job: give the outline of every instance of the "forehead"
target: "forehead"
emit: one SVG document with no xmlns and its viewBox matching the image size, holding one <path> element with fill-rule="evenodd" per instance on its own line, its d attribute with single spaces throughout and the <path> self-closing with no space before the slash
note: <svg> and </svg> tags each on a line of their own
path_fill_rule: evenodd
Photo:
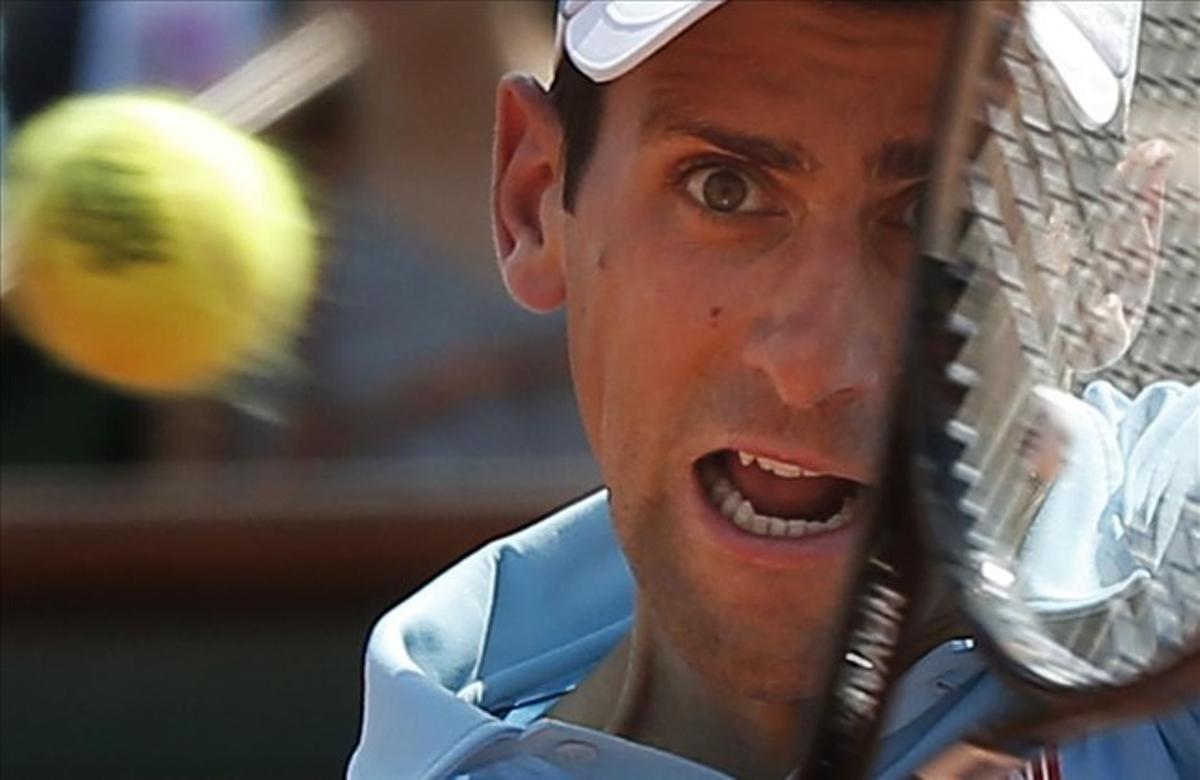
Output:
<svg viewBox="0 0 1200 780">
<path fill-rule="evenodd" d="M 716 10 L 614 86 L 638 94 L 644 131 L 686 116 L 721 117 L 738 123 L 753 122 L 759 131 L 800 132 L 814 142 L 824 129 L 829 141 L 886 134 L 920 134 L 929 127 L 943 53 L 952 20 L 952 4 L 839 2 L 835 3 L 733 0 Z"/>
</svg>

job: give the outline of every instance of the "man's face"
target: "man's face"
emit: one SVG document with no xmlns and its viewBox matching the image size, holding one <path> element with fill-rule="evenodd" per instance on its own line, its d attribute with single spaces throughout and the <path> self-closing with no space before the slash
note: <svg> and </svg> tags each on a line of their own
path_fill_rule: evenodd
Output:
<svg viewBox="0 0 1200 780">
<path fill-rule="evenodd" d="M 928 154 L 939 67 L 950 20 L 946 10 L 880 9 L 827 4 L 734 2 L 716 11 L 608 89 L 597 146 L 562 232 L 571 362 L 585 426 L 610 488 L 614 522 L 638 581 L 640 618 L 690 666 L 717 685 L 774 701 L 805 697 L 818 685 L 818 664 L 835 624 L 861 523 L 828 530 L 874 472 L 914 248 L 913 217 Z M 749 503 L 740 516 L 729 487 Z"/>
</svg>

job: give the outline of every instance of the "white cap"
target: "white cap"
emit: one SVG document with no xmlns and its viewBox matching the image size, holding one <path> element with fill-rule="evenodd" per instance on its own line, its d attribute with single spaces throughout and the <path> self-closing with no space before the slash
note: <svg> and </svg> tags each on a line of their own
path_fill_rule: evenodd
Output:
<svg viewBox="0 0 1200 780">
<path fill-rule="evenodd" d="M 722 5 L 725 0 L 560 0 L 557 28 L 557 48 L 560 53 L 565 52 L 580 71 L 597 83 L 611 81 L 626 73 L 649 57 L 701 18 Z"/>
<path fill-rule="evenodd" d="M 1111 122 L 1118 114 L 1127 111 L 1135 76 L 1142 5 L 1142 0 L 1123 0 L 1112 2 L 1065 2 L 1061 0 L 1044 0 L 1024 4 L 1024 11 L 1033 41 L 1053 67 L 1069 95 L 1074 116 L 1084 127 L 1099 128 Z"/>
<path fill-rule="evenodd" d="M 1086 126 L 1099 127 L 1113 120 L 1119 110 L 1127 107 L 1135 70 L 1142 0 L 1117 0 L 1113 2 L 1063 2 L 1059 0 L 1032 0 L 1022 5 L 1036 45 L 1041 48 L 1063 81 L 1077 119 Z M 560 0 L 556 36 L 558 54 L 565 54 L 583 74 L 599 84 L 616 79 L 640 64 L 704 16 L 721 6 L 726 0 Z"/>
</svg>

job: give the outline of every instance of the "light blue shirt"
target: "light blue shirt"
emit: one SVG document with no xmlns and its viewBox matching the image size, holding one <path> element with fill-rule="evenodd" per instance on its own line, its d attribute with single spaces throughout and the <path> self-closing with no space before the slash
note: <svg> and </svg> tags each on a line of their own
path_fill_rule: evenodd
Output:
<svg viewBox="0 0 1200 780">
<path fill-rule="evenodd" d="M 462 778 L 496 780 L 511 778 L 643 778 L 691 780 L 726 778 L 722 773 L 645 746 L 543 716 L 556 701 L 585 678 L 631 628 L 635 586 L 609 522 L 606 492 L 600 491 L 513 535 L 481 548 L 384 616 L 374 628 L 367 651 L 362 733 L 347 774 L 354 780 Z M 902 677 L 886 723 L 875 772 L 878 778 L 904 778 L 954 740 L 1012 707 L 1016 700 L 988 670 L 970 640 L 954 640 L 931 651 Z M 1106 424 L 1089 428 L 1100 438 L 1089 446 L 1116 446 L 1130 470 L 1123 487 L 1139 480 L 1139 453 L 1157 451 L 1157 479 L 1142 481 L 1141 495 L 1119 490 L 1122 503 L 1158 503 L 1164 486 L 1180 483 L 1162 478 L 1163 464 L 1177 464 L 1188 485 L 1200 484 L 1200 388 L 1164 383 L 1147 390 L 1131 403 L 1108 385 L 1094 385 L 1084 396 Z M 1200 700 L 1186 709 L 1123 728 L 1093 735 L 1060 748 L 1064 777 L 1103 780 L 1132 777 L 1148 780 L 1200 777 Z M 1074 473 L 1088 479 L 1085 466 Z"/>
</svg>

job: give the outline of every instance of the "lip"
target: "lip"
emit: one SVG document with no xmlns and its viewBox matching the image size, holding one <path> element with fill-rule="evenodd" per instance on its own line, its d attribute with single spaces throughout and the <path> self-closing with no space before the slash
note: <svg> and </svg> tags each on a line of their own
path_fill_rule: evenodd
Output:
<svg viewBox="0 0 1200 780">
<path fill-rule="evenodd" d="M 806 564 L 845 558 L 853 553 L 859 546 L 866 524 L 861 517 L 853 517 L 849 523 L 835 530 L 804 537 L 760 537 L 744 531 L 728 520 L 708 499 L 698 470 L 694 466 L 691 470 L 691 500 L 701 533 L 714 546 L 749 565 L 780 569 L 802 568 Z"/>
</svg>

